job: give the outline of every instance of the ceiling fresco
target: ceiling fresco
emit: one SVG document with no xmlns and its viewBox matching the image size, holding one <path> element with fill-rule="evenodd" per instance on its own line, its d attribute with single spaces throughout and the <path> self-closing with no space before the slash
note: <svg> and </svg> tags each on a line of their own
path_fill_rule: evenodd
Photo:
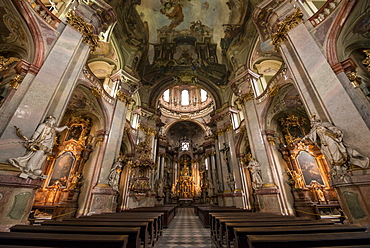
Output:
<svg viewBox="0 0 370 248">
<path fill-rule="evenodd" d="M 163 29 L 179 31 L 188 29 L 196 23 L 201 24 L 213 29 L 213 41 L 211 42 L 219 43 L 222 37 L 224 37 L 224 29 L 223 24 L 229 23 L 231 12 L 227 4 L 228 0 L 150 0 L 142 0 L 141 4 L 136 6 L 136 8 L 143 21 L 147 22 L 149 29 L 149 43 L 157 43 L 157 29 Z M 221 51 L 220 47 L 218 45 L 218 52 L 220 56 Z"/>
</svg>

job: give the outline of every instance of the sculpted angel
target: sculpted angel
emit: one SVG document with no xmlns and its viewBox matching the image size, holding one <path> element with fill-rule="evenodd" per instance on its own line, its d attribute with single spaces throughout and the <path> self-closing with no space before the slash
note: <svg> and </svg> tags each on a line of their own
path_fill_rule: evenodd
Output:
<svg viewBox="0 0 370 248">
<path fill-rule="evenodd" d="M 56 120 L 54 116 L 49 116 L 45 121 L 38 126 L 35 132 L 29 140 L 25 137 L 26 141 L 25 145 L 27 149 L 26 155 L 20 157 L 8 159 L 9 163 L 16 167 L 21 169 L 22 172 L 21 177 L 30 177 L 34 179 L 42 177 L 42 166 L 47 157 L 47 155 L 51 153 L 54 142 L 56 136 L 56 132 L 61 132 L 69 127 L 66 126 L 58 127 L 55 126 Z M 29 175 L 25 176 L 24 174 Z"/>
</svg>

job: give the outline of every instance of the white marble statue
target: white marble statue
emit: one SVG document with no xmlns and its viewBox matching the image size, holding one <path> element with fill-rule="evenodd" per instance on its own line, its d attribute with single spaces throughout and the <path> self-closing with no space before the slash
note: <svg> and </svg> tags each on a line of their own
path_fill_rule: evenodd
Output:
<svg viewBox="0 0 370 248">
<path fill-rule="evenodd" d="M 207 136 L 212 136 L 213 134 L 210 127 L 208 126 L 206 126 L 206 136 L 209 137 Z"/>
<path fill-rule="evenodd" d="M 250 170 L 252 179 L 252 187 L 255 189 L 260 189 L 263 184 L 263 182 L 261 174 L 261 167 L 258 161 L 252 157 L 249 162 L 247 168 Z"/>
<path fill-rule="evenodd" d="M 363 156 L 355 150 L 349 147 L 346 147 L 343 141 L 343 132 L 338 128 L 334 126 L 328 122 L 322 122 L 313 115 L 311 122 L 311 129 L 309 133 L 302 140 L 308 139 L 319 146 L 321 151 L 331 166 L 332 174 L 334 178 L 344 179 L 344 178 L 347 173 L 348 166 L 352 165 L 363 168 L 367 168 L 369 165 L 369 158 Z"/>
<path fill-rule="evenodd" d="M 55 126 L 56 120 L 54 116 L 49 116 L 45 121 L 38 126 L 35 132 L 29 140 L 23 136 L 26 141 L 25 145 L 27 149 L 26 155 L 20 157 L 8 159 L 9 163 L 16 167 L 21 169 L 22 173 L 21 172 L 20 177 L 25 178 L 29 177 L 33 179 L 42 178 L 42 166 L 47 157 L 48 154 L 51 153 L 54 142 L 55 137 L 57 132 L 61 132 L 69 127 L 66 126 L 58 127 Z"/>
<path fill-rule="evenodd" d="M 212 182 L 212 180 L 208 180 L 208 185 L 207 189 L 208 197 L 210 197 L 214 196 L 214 186 Z"/>
<path fill-rule="evenodd" d="M 230 173 L 228 174 L 227 183 L 232 193 L 235 192 L 236 187 L 234 177 L 232 173 Z"/>
<path fill-rule="evenodd" d="M 164 191 L 164 178 L 160 178 L 162 179 L 159 179 L 157 190 L 157 194 L 159 197 L 163 197 L 165 196 Z"/>
<path fill-rule="evenodd" d="M 111 186 L 113 190 L 118 191 L 119 187 L 120 176 L 122 169 L 122 160 L 124 160 L 120 157 L 118 157 L 118 158 L 111 168 L 108 178 L 108 182 L 109 186 Z"/>
</svg>

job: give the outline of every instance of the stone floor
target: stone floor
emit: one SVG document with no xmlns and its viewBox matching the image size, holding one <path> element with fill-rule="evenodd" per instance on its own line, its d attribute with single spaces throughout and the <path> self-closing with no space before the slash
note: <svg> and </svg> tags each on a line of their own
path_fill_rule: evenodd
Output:
<svg viewBox="0 0 370 248">
<path fill-rule="evenodd" d="M 208 248 L 216 248 L 216 246 L 212 241 L 209 228 L 204 228 L 196 215 L 195 217 L 194 211 L 192 207 L 186 208 L 178 208 L 178 212 L 169 227 L 163 230 L 162 236 L 156 247 L 159 248 L 199 248 L 203 247 Z"/>
</svg>

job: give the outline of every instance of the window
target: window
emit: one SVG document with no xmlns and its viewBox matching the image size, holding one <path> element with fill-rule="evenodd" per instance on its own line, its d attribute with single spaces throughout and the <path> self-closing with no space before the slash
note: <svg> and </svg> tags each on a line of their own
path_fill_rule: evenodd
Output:
<svg viewBox="0 0 370 248">
<path fill-rule="evenodd" d="M 189 142 L 182 142 L 181 145 L 181 150 L 184 151 L 188 151 L 190 146 Z"/>
<path fill-rule="evenodd" d="M 207 92 L 205 90 L 201 89 L 200 91 L 201 97 L 201 102 L 203 102 L 207 100 Z"/>
<path fill-rule="evenodd" d="M 163 93 L 163 97 L 164 101 L 169 102 L 170 98 L 169 100 L 170 96 L 170 90 L 168 89 Z"/>
<path fill-rule="evenodd" d="M 189 91 L 187 90 L 182 90 L 181 93 L 181 105 L 189 105 Z"/>
<path fill-rule="evenodd" d="M 238 114 L 234 113 L 232 113 L 232 120 L 233 128 L 236 129 L 239 127 L 240 123 L 238 116 Z"/>
</svg>

